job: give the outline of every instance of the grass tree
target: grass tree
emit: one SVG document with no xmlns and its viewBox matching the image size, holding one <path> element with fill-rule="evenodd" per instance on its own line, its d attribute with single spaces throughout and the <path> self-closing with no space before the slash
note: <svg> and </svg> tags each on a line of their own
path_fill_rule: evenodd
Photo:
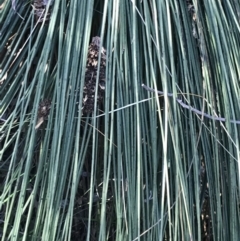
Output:
<svg viewBox="0 0 240 241">
<path fill-rule="evenodd" d="M 0 208 L 0 236 L 1 240 L 156 240 L 240 240 L 239 180 L 240 166 L 239 134 L 240 130 L 240 92 L 239 87 L 240 63 L 240 6 L 238 1 L 232 0 L 227 1 L 167 0 L 158 1 L 116 0 L 54 0 L 13 1 L 0 0 Z"/>
</svg>

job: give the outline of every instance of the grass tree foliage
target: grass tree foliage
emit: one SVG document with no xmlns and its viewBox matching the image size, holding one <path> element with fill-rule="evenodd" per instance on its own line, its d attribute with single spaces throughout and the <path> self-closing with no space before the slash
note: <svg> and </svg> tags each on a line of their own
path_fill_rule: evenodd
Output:
<svg viewBox="0 0 240 241">
<path fill-rule="evenodd" d="M 240 120 L 239 78 L 240 74 L 240 8 L 239 1 L 233 0 L 224 1 L 170 0 L 153 1 L 149 0 L 76 0 L 34 1 L 0 0 L 0 203 L 0 240 L 7 240 L 147 240 L 240 240 L 239 180 L 240 166 L 239 134 L 240 126 L 231 120 Z M 98 106 L 96 94 L 93 114 L 81 115 L 88 46 L 93 36 L 101 36 L 101 46 L 107 49 L 105 94 L 104 103 Z M 51 99 L 50 113 L 41 126 L 36 130 L 39 103 L 45 99 Z M 179 98 L 187 105 L 213 117 L 212 119 L 179 105 Z M 156 91 L 151 92 L 141 88 L 143 83 Z M 159 95 L 156 90 L 160 90 L 164 93 Z"/>
</svg>

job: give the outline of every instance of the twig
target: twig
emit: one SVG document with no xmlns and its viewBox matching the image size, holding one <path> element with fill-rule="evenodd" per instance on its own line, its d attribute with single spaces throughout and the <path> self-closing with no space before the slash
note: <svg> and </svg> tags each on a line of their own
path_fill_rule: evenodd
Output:
<svg viewBox="0 0 240 241">
<path fill-rule="evenodd" d="M 22 47 L 23 48 L 20 48 L 17 54 L 16 55 L 16 56 L 10 66 L 8 70 L 9 72 L 9 70 L 12 66 L 13 64 L 16 60 L 20 54 L 27 43 L 35 30 L 39 22 L 41 17 L 44 12 L 44 10 L 36 23 L 34 27 L 30 33 L 30 34 L 25 42 Z"/>
<path fill-rule="evenodd" d="M 12 4 L 12 8 L 23 21 L 25 19 L 17 12 L 16 7 L 16 0 L 12 0 L 11 2 Z"/>
<path fill-rule="evenodd" d="M 182 100 L 177 98 L 176 100 L 178 104 L 182 106 L 183 108 L 188 109 L 193 112 L 197 114 L 205 117 L 209 119 L 224 122 L 226 122 L 226 118 L 219 117 L 213 116 L 212 116 L 197 109 L 192 107 L 192 106 L 185 104 Z M 164 94 L 164 92 L 156 90 L 147 86 L 144 84 L 142 84 L 142 87 L 148 91 L 155 93 L 162 94 L 160 95 Z M 238 120 L 230 120 L 230 123 L 239 124 L 240 124 L 240 121 Z M 167 93 L 167 96 L 172 97 L 173 97 L 173 94 L 171 93 Z"/>
</svg>

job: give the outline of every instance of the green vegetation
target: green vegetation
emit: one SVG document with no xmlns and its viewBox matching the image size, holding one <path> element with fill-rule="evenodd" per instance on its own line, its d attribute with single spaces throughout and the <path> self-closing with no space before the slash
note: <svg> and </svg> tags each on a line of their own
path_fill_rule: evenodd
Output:
<svg viewBox="0 0 240 241">
<path fill-rule="evenodd" d="M 0 239 L 4 241 L 104 240 L 175 240 L 214 240 L 231 241 L 240 240 L 239 178 L 240 168 L 239 136 L 240 132 L 240 97 L 239 81 L 240 67 L 240 6 L 238 1 L 202 1 L 92 0 L 55 0 L 51 5 L 44 6 L 42 1 L 0 1 Z M 84 84 L 89 44 L 94 36 L 99 36 L 106 51 L 106 77 L 104 102 L 97 104 L 97 91 L 93 113 L 82 114 Z M 152 92 L 142 89 L 142 83 L 156 90 Z M 36 128 L 40 111 L 44 121 Z M 97 84 L 100 78 L 100 65 L 98 63 Z M 180 105 L 178 100 L 182 100 L 189 110 Z M 204 114 L 198 115 L 190 106 Z M 160 96 L 157 90 L 164 91 Z M 225 121 L 218 121 L 221 116 Z"/>
</svg>

